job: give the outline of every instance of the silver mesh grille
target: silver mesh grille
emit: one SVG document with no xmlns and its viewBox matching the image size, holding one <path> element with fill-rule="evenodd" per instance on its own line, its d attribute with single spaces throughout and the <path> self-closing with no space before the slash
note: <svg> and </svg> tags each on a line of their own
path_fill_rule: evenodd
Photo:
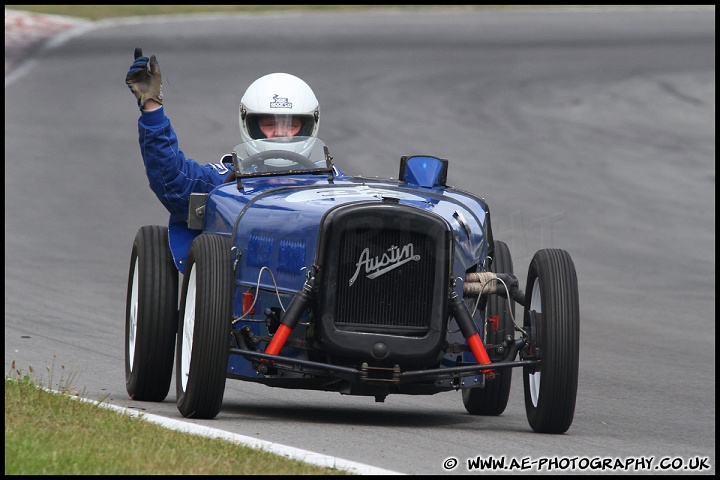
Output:
<svg viewBox="0 0 720 480">
<path fill-rule="evenodd" d="M 343 233 L 340 251 L 341 255 L 338 273 L 337 300 L 334 324 L 340 329 L 363 326 L 384 327 L 408 327 L 422 335 L 430 325 L 435 271 L 434 239 L 421 233 L 392 229 L 380 230 L 369 228 L 364 231 L 359 229 Z"/>
</svg>

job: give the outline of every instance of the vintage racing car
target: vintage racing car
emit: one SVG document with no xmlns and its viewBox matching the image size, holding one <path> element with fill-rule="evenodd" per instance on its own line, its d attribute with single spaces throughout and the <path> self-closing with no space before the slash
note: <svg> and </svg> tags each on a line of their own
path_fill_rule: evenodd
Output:
<svg viewBox="0 0 720 480">
<path fill-rule="evenodd" d="M 493 239 L 488 206 L 483 198 L 447 185 L 448 160 L 426 155 L 401 156 L 397 180 L 344 175 L 335 167 L 327 145 L 316 137 L 265 140 L 238 145 L 226 158 L 235 177 L 207 194 L 192 194 L 187 222 L 141 226 L 133 243 L 127 291 L 125 358 L 127 391 L 132 399 L 159 402 L 167 398 L 174 366 L 178 409 L 184 417 L 211 419 L 220 412 L 227 378 L 260 383 L 277 388 L 318 390 L 374 397 L 380 403 L 390 394 L 426 395 L 461 390 L 465 409 L 472 415 L 500 415 L 507 407 L 513 368 L 522 367 L 526 413 L 531 429 L 543 433 L 566 433 L 574 418 L 579 364 L 579 302 L 575 264 L 566 250 L 552 248 L 537 250 L 528 266 L 526 291 L 520 290 L 507 243 Z M 516 316 L 515 303 L 525 308 L 522 317 Z"/>
</svg>

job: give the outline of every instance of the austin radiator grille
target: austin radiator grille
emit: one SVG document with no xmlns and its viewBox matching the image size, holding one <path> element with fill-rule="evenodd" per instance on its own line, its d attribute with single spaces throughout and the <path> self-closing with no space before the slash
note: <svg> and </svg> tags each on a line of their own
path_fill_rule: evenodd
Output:
<svg viewBox="0 0 720 480">
<path fill-rule="evenodd" d="M 340 249 L 341 255 L 339 264 L 335 319 L 336 326 L 341 329 L 395 332 L 399 330 L 411 335 L 424 335 L 430 325 L 433 300 L 434 277 L 436 265 L 434 239 L 422 233 L 403 230 L 386 229 L 380 230 L 370 228 L 366 231 L 351 229 L 344 232 Z"/>
</svg>

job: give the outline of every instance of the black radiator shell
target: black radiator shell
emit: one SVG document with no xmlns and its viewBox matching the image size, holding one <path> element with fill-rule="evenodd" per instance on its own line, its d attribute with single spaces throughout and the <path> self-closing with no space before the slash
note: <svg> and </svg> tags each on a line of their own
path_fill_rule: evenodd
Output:
<svg viewBox="0 0 720 480">
<path fill-rule="evenodd" d="M 317 258 L 318 273 L 314 316 L 319 324 L 319 339 L 324 350 L 349 361 L 364 361 L 371 365 L 425 366 L 440 360 L 448 319 L 448 296 L 453 256 L 453 237 L 451 227 L 445 219 L 421 208 L 385 200 L 340 205 L 328 211 L 321 221 Z"/>
</svg>

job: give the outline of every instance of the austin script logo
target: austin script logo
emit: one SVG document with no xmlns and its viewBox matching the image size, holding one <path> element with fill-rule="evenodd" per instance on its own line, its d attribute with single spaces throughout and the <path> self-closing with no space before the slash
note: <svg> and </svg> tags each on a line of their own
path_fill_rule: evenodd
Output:
<svg viewBox="0 0 720 480">
<path fill-rule="evenodd" d="M 409 243 L 402 247 L 393 246 L 380 256 L 370 257 L 370 253 L 369 248 L 365 248 L 362 252 L 356 264 L 356 270 L 349 282 L 349 286 L 353 286 L 363 268 L 367 279 L 374 279 L 410 261 L 420 261 L 420 255 L 414 255 L 414 248 L 412 243 Z"/>
</svg>

